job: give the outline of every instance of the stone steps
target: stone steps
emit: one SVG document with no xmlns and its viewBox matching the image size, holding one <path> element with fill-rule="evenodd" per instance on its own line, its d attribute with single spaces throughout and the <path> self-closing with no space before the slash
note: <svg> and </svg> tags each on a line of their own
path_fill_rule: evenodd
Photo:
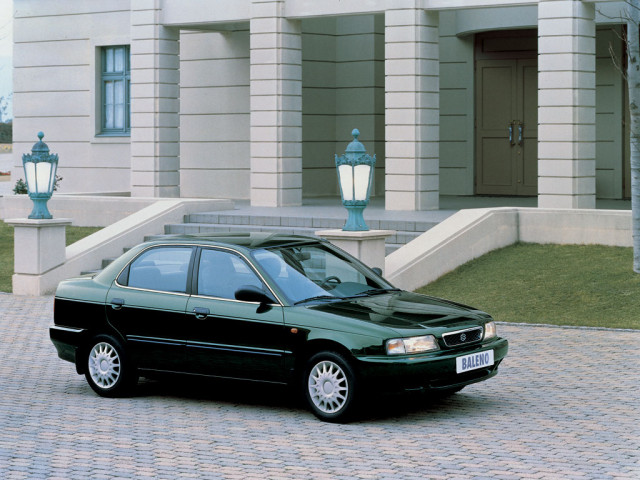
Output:
<svg viewBox="0 0 640 480">
<path fill-rule="evenodd" d="M 170 224 L 165 226 L 165 234 L 183 234 L 206 233 L 239 231 L 256 232 L 275 232 L 287 234 L 315 235 L 316 231 L 326 229 L 341 229 L 344 225 L 345 219 L 334 217 L 302 217 L 246 215 L 240 215 L 221 212 L 192 214 L 186 216 L 183 224 Z M 387 254 L 412 240 L 437 224 L 437 222 L 381 220 L 373 220 L 367 219 L 367 224 L 371 229 L 394 230 L 396 233 L 387 239 L 386 247 Z"/>
<path fill-rule="evenodd" d="M 274 232 L 286 234 L 315 235 L 315 231 L 329 229 L 341 229 L 344 225 L 345 217 L 324 217 L 245 215 L 223 212 L 187 214 L 182 224 L 165 224 L 164 231 L 165 235 L 230 232 Z M 379 220 L 365 219 L 370 229 L 392 230 L 397 233 L 387 238 L 386 251 L 387 255 L 414 239 L 437 224 L 439 222 L 414 221 Z M 150 235 L 145 237 L 145 241 L 161 239 L 163 235 Z M 102 270 L 115 259 L 110 258 L 102 260 Z M 101 270 L 82 272 L 83 273 L 95 273 Z"/>
</svg>

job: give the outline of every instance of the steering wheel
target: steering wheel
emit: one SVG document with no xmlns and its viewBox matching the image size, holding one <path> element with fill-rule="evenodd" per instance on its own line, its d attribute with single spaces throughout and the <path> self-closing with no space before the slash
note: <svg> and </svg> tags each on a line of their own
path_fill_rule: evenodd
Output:
<svg viewBox="0 0 640 480">
<path fill-rule="evenodd" d="M 320 283 L 320 287 L 330 287 L 330 286 L 334 288 L 341 283 L 342 283 L 340 279 L 336 276 L 328 276 Z"/>
</svg>

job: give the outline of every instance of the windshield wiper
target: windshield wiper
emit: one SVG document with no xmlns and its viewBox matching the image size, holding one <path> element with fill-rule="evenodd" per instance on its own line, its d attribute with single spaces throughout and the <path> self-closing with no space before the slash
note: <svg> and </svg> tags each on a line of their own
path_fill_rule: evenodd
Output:
<svg viewBox="0 0 640 480">
<path fill-rule="evenodd" d="M 329 299 L 336 300 L 341 299 L 341 297 L 337 297 L 332 295 L 321 295 L 317 296 L 311 297 L 298 301 L 293 304 L 296 305 L 307 302 L 317 300 Z"/>
<path fill-rule="evenodd" d="M 373 288 L 362 292 L 356 295 L 353 295 L 353 297 L 364 296 L 369 296 L 379 294 L 394 292 L 399 292 L 402 290 L 398 288 Z"/>
</svg>

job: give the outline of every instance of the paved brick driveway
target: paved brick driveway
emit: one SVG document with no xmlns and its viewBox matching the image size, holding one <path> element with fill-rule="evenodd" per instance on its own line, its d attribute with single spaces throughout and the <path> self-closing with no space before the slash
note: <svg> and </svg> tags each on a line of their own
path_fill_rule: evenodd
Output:
<svg viewBox="0 0 640 480">
<path fill-rule="evenodd" d="M 0 293 L 0 452 L 0 479 L 28 478 L 93 479 L 110 478 L 317 479 L 467 479 L 536 478 L 579 479 L 640 478 L 640 332 L 499 325 L 499 332 L 511 341 L 510 353 L 496 378 L 468 388 L 448 400 L 434 401 L 405 397 L 374 400 L 364 420 L 344 426 L 321 423 L 297 402 L 288 399 L 286 388 L 240 386 L 227 383 L 141 382 L 135 398 L 110 400 L 97 397 L 69 363 L 59 360 L 47 334 L 52 315 L 52 298 L 22 298 Z"/>
</svg>

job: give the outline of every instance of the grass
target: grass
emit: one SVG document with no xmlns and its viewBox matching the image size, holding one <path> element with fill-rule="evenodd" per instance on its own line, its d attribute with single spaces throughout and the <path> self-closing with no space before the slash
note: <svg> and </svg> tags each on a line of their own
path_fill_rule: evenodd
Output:
<svg viewBox="0 0 640 480">
<path fill-rule="evenodd" d="M 632 272 L 633 253 L 631 248 L 595 246 L 573 246 L 518 244 L 488 254 L 464 265 L 427 286 L 420 288 L 418 292 L 449 299 L 474 306 L 490 313 L 498 321 L 580 326 L 640 329 L 640 275 Z M 0 291 L 10 292 L 13 269 L 13 229 L 0 221 Z M 100 230 L 92 227 L 69 227 L 67 231 L 67 245 Z"/>
<path fill-rule="evenodd" d="M 434 282 L 417 290 L 421 293 L 446 298 L 474 306 L 491 314 L 497 321 L 582 326 L 640 329 L 640 275 L 632 272 L 633 252 L 631 248 L 596 246 L 574 246 L 518 244 L 488 254 L 464 265 Z"/>
<path fill-rule="evenodd" d="M 12 292 L 11 276 L 13 275 L 14 257 L 14 229 L 5 223 L 0 221 L 0 291 L 5 292 Z M 66 234 L 66 244 L 69 245 L 101 229 L 97 227 L 67 227 Z"/>
</svg>

